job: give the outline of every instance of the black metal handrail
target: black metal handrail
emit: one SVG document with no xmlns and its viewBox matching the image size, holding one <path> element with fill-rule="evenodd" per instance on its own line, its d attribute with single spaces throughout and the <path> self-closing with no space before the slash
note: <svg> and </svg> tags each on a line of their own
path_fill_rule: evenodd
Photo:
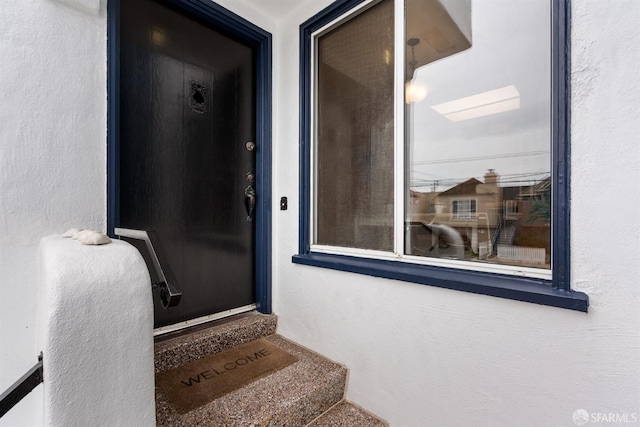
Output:
<svg viewBox="0 0 640 427">
<path fill-rule="evenodd" d="M 499 218 L 498 222 L 498 226 L 495 231 L 493 236 L 492 237 L 491 242 L 492 240 L 492 247 L 495 248 L 500 233 L 503 227 L 503 224 L 501 220 Z"/>
<path fill-rule="evenodd" d="M 3 393 L 0 396 L 0 418 L 2 417 L 27 395 L 36 387 L 43 382 L 43 355 L 42 351 L 38 357 L 38 363 L 35 365 L 26 373 Z"/>
<path fill-rule="evenodd" d="M 160 298 L 163 308 L 167 308 L 175 306 L 179 304 L 182 294 L 177 285 L 177 280 L 170 266 L 161 244 L 158 236 L 156 232 L 149 230 L 139 230 L 133 229 L 115 228 L 114 232 L 120 239 L 128 242 L 138 249 L 146 263 L 151 277 L 152 287 L 160 289 Z"/>
</svg>

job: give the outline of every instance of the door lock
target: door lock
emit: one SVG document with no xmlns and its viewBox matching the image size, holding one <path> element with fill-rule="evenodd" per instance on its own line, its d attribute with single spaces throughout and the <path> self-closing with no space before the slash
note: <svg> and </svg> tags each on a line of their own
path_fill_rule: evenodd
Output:
<svg viewBox="0 0 640 427">
<path fill-rule="evenodd" d="M 255 150 L 256 146 L 254 142 L 249 141 L 249 142 L 246 143 L 245 146 L 247 150 L 247 151 L 252 152 Z"/>
</svg>

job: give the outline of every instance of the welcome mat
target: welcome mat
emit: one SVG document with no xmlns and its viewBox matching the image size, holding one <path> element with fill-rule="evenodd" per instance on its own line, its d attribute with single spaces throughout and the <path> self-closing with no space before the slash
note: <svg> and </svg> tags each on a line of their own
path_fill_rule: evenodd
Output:
<svg viewBox="0 0 640 427">
<path fill-rule="evenodd" d="M 203 358 L 180 367 L 156 374 L 156 385 L 159 386 L 178 413 L 183 414 L 212 401 L 217 398 L 291 364 L 297 361 L 297 357 L 286 352 L 266 339 L 259 339 L 222 352 Z"/>
</svg>

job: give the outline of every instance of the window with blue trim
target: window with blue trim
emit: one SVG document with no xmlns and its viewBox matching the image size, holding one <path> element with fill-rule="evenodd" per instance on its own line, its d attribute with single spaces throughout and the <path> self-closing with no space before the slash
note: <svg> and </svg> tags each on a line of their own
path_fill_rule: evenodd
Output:
<svg viewBox="0 0 640 427">
<path fill-rule="evenodd" d="M 301 180 L 300 249 L 293 262 L 578 310 L 587 312 L 588 296 L 570 289 L 569 262 L 569 196 L 568 3 L 561 0 L 339 0 L 301 25 Z"/>
</svg>

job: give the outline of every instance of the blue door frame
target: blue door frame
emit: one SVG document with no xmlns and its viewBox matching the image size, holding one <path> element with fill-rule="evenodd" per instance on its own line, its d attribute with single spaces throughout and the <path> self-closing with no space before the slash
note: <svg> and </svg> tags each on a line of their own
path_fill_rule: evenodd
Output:
<svg viewBox="0 0 640 427">
<path fill-rule="evenodd" d="M 271 288 L 271 166 L 272 162 L 271 139 L 271 111 L 272 89 L 271 81 L 272 63 L 272 38 L 271 34 L 237 15 L 209 0 L 155 0 L 203 21 L 253 47 L 255 52 L 256 76 L 256 188 L 257 194 L 255 212 L 256 240 L 256 305 L 259 312 L 270 313 L 272 309 Z M 107 89 L 108 98 L 107 137 L 107 226 L 109 235 L 114 237 L 114 227 L 119 218 L 119 193 L 120 189 L 119 174 L 119 59 L 119 34 L 120 0 L 108 0 L 108 30 L 107 34 L 108 64 Z"/>
</svg>

